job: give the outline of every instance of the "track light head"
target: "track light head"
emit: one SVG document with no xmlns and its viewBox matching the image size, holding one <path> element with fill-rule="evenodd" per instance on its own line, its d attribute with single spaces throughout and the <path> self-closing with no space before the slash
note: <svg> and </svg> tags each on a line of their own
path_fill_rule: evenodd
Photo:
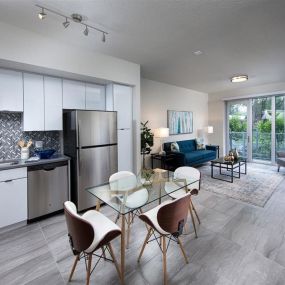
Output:
<svg viewBox="0 0 285 285">
<path fill-rule="evenodd" d="M 104 32 L 103 31 L 102 38 L 102 42 L 106 43 L 104 42 L 106 42 L 106 36 Z"/>
<path fill-rule="evenodd" d="M 65 22 L 62 23 L 65 29 L 66 28 L 70 25 L 70 23 L 67 18 L 66 18 Z"/>
<path fill-rule="evenodd" d="M 45 19 L 46 15 L 45 11 L 44 13 L 44 8 L 42 8 L 42 11 L 38 14 L 38 18 L 41 20 Z"/>
<path fill-rule="evenodd" d="M 87 26 L 86 27 L 83 33 L 84 33 L 85 36 L 88 36 L 89 32 L 89 30 Z"/>
</svg>

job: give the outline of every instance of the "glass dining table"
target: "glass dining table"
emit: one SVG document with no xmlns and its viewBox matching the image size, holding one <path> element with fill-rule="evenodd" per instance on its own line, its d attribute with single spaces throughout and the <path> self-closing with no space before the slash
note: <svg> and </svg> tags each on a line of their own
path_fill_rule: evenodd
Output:
<svg viewBox="0 0 285 285">
<path fill-rule="evenodd" d="M 102 203 L 112 208 L 121 218 L 121 281 L 124 285 L 125 256 L 126 244 L 126 215 L 141 209 L 142 207 L 146 207 L 149 209 L 153 208 L 159 204 L 172 193 L 179 191 L 183 194 L 188 192 L 192 184 L 199 181 L 198 179 L 176 179 L 173 177 L 173 173 L 162 169 L 154 169 L 152 172 L 152 180 L 146 181 L 141 172 L 136 177 L 136 181 L 131 188 L 126 186 L 133 184 L 132 177 L 124 177 L 105 184 L 86 188 L 86 190 L 97 198 L 96 210 L 99 211 Z M 142 200 L 142 195 L 138 195 L 141 193 L 147 193 L 145 198 L 143 196 L 143 204 L 136 208 L 128 207 L 127 198 L 131 196 L 134 203 L 135 204 L 140 201 L 135 201 L 136 198 Z M 168 183 L 168 187 L 164 186 Z"/>
</svg>

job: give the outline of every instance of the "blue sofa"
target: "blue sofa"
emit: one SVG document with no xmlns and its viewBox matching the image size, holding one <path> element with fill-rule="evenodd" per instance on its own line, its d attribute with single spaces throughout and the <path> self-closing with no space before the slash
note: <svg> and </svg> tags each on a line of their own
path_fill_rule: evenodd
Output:
<svg viewBox="0 0 285 285">
<path fill-rule="evenodd" d="M 169 169 L 174 170 L 181 166 L 190 166 L 199 165 L 217 158 L 217 146 L 207 145 L 206 144 L 205 149 L 197 149 L 197 143 L 195 139 L 190 139 L 192 140 L 176 141 L 179 146 L 179 152 L 175 152 L 171 151 L 171 142 L 167 142 L 163 144 L 164 151 L 168 154 L 172 154 L 173 159 L 169 160 L 167 164 Z"/>
</svg>

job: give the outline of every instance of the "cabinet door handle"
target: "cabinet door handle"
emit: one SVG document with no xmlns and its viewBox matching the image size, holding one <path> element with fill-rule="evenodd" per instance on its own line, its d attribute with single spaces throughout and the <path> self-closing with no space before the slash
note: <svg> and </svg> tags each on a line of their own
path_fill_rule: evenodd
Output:
<svg viewBox="0 0 285 285">
<path fill-rule="evenodd" d="M 6 180 L 3 182 L 8 183 L 9 183 L 13 181 L 12 179 L 10 180 Z"/>
</svg>

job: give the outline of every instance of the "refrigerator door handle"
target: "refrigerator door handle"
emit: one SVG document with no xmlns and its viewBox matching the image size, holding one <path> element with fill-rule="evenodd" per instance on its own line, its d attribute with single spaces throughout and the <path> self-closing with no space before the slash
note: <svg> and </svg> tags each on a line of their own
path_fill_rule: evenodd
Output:
<svg viewBox="0 0 285 285">
<path fill-rule="evenodd" d="M 77 145 L 80 149 L 80 121 L 78 121 L 77 132 Z"/>
<path fill-rule="evenodd" d="M 81 176 L 81 160 L 80 153 L 80 149 L 78 149 L 77 152 L 78 156 L 77 154 L 78 162 L 78 176 Z"/>
</svg>

